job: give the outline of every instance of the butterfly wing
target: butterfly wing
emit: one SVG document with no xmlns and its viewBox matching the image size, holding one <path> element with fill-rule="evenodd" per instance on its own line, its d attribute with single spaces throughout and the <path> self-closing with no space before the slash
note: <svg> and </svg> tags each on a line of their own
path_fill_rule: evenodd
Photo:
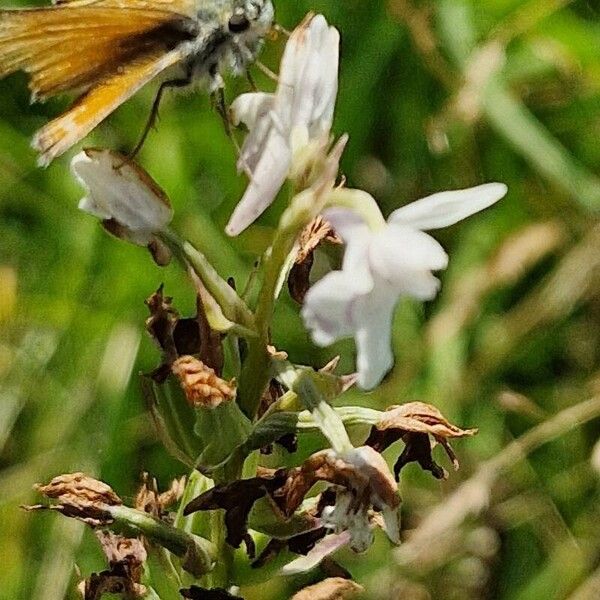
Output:
<svg viewBox="0 0 600 600">
<path fill-rule="evenodd" d="M 88 7 L 101 7 L 126 9 L 160 10 L 192 18 L 195 16 L 197 8 L 195 0 L 53 0 L 53 6 Z"/>
<path fill-rule="evenodd" d="M 62 154 L 88 134 L 97 125 L 145 84 L 166 69 L 180 62 L 183 58 L 180 49 L 174 49 L 169 52 L 147 56 L 120 67 L 119 72 L 106 78 L 79 98 L 67 112 L 50 122 L 36 133 L 32 142 L 33 148 L 40 152 L 39 164 L 46 167 L 53 159 Z"/>
<path fill-rule="evenodd" d="M 41 153 L 40 164 L 46 165 L 80 140 L 108 115 L 150 80 L 184 58 L 183 43 L 196 35 L 196 21 L 183 12 L 189 11 L 188 0 L 74 0 L 47 8 L 0 11 L 0 77 L 21 70 L 29 74 L 33 100 L 42 100 L 62 92 L 77 91 L 84 93 L 67 112 L 44 127 L 34 136 L 33 145 Z"/>
<path fill-rule="evenodd" d="M 21 70 L 29 74 L 33 100 L 42 100 L 62 92 L 87 89 L 106 76 L 116 73 L 121 66 L 142 56 L 169 51 L 182 41 L 193 37 L 194 22 L 189 18 L 166 11 L 153 9 L 133 8 L 100 7 L 96 4 L 85 7 L 69 5 L 40 9 L 0 11 L 0 77 Z M 141 0 L 129 0 L 134 3 L 142 4 Z M 166 0 L 159 0 L 158 5 L 166 4 Z"/>
</svg>

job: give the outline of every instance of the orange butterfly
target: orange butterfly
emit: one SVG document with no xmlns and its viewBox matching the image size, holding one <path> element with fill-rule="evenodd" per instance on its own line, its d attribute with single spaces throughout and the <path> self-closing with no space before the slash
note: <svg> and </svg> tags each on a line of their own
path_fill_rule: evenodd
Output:
<svg viewBox="0 0 600 600">
<path fill-rule="evenodd" d="M 45 166 L 78 142 L 120 105 L 150 80 L 167 71 L 174 71 L 173 76 L 162 81 L 153 108 L 153 115 L 165 87 L 184 86 L 198 79 L 212 92 L 222 88 L 221 70 L 229 67 L 236 73 L 243 73 L 249 63 L 255 60 L 264 37 L 272 25 L 274 9 L 271 0 L 57 0 L 53 6 L 45 8 L 0 10 L 0 78 L 21 69 L 29 74 L 32 101 L 41 101 L 64 92 L 76 91 L 82 93 L 71 107 L 36 133 L 31 144 L 40 153 L 39 164 Z"/>
</svg>

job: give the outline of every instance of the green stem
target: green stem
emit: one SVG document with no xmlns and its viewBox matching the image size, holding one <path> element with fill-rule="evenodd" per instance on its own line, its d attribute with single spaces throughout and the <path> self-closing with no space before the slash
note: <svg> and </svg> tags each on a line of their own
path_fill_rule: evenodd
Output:
<svg viewBox="0 0 600 600">
<path fill-rule="evenodd" d="M 159 233 L 160 238 L 169 248 L 182 267 L 186 270 L 191 266 L 209 292 L 221 309 L 225 317 L 234 323 L 240 325 L 248 335 L 252 335 L 254 328 L 254 318 L 251 311 L 235 291 L 217 272 L 203 254 L 194 248 L 191 243 L 180 239 L 174 231 L 167 229 Z"/>
<path fill-rule="evenodd" d="M 225 511 L 219 510 L 215 510 L 210 513 L 211 530 L 212 532 L 211 539 L 217 551 L 218 559 L 213 570 L 210 575 L 212 587 L 227 588 L 232 584 L 231 577 L 233 562 L 233 548 L 227 544 L 226 539 Z"/>
<path fill-rule="evenodd" d="M 257 339 L 250 339 L 248 343 L 248 354 L 240 379 L 240 406 L 248 417 L 253 420 L 259 406 L 262 393 L 268 383 L 270 375 L 270 360 L 266 347 L 269 342 L 271 322 L 281 273 L 300 233 L 315 217 L 321 213 L 332 191 L 338 171 L 340 157 L 346 145 L 348 137 L 344 134 L 336 143 L 323 163 L 320 175 L 310 188 L 296 194 L 292 199 L 289 206 L 282 216 L 272 245 L 262 265 L 263 277 L 263 284 L 260 290 L 255 315 L 255 329 L 258 335 Z"/>
<path fill-rule="evenodd" d="M 278 378 L 292 391 L 297 394 L 303 404 L 310 412 L 315 422 L 328 440 L 333 450 L 339 453 L 343 453 L 352 449 L 353 447 L 342 420 L 333 407 L 328 403 L 326 398 L 314 381 L 315 373 L 304 368 L 297 368 L 290 363 L 283 361 L 278 361 Z"/>
<path fill-rule="evenodd" d="M 131 537 L 142 535 L 152 542 L 165 548 L 182 559 L 184 569 L 194 575 L 199 576 L 211 570 L 217 555 L 214 545 L 209 541 L 176 528 L 144 512 L 121 505 L 116 506 L 108 506 L 107 510 L 113 521 L 110 526 L 111 530 Z"/>
<path fill-rule="evenodd" d="M 300 233 L 313 217 L 313 212 L 306 201 L 314 197 L 313 193 L 307 191 L 296 196 L 291 205 L 283 215 L 273 243 L 262 264 L 263 276 L 263 284 L 259 293 L 255 315 L 255 325 L 258 337 L 248 341 L 248 353 L 240 379 L 240 406 L 247 416 L 252 420 L 257 411 L 263 391 L 268 383 L 270 375 L 270 358 L 267 351 L 267 346 L 270 341 L 270 328 L 276 297 L 276 293 L 281 271 Z"/>
</svg>

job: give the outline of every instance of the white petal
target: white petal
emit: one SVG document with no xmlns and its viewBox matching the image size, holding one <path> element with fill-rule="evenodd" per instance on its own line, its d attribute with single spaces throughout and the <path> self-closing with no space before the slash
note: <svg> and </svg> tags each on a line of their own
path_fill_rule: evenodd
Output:
<svg viewBox="0 0 600 600">
<path fill-rule="evenodd" d="M 393 289 L 381 282 L 376 282 L 373 292 L 365 297 L 361 297 L 355 310 L 357 314 L 356 320 L 360 319 L 355 335 L 357 351 L 357 362 L 358 384 L 362 389 L 369 390 L 377 386 L 392 367 L 394 362 L 391 346 L 391 333 L 393 317 L 393 310 L 398 298 Z"/>
<path fill-rule="evenodd" d="M 147 173 L 134 163 L 129 162 L 122 156 L 107 150 L 95 150 L 89 149 L 81 152 L 72 159 L 71 166 L 72 172 L 87 192 L 79 205 L 81 209 L 104 220 L 112 219 L 131 232 L 131 235 L 123 235 L 130 241 L 141 244 L 147 244 L 152 237 L 152 233 L 165 229 L 172 217 L 172 211 L 167 197 Z"/>
<path fill-rule="evenodd" d="M 397 291 L 402 296 L 408 296 L 422 302 L 432 300 L 436 297 L 441 287 L 441 283 L 439 279 L 434 276 L 428 271 L 416 271 L 412 272 L 407 272 L 405 277 L 402 281 L 397 283 Z"/>
<path fill-rule="evenodd" d="M 273 94 L 257 93 L 250 93 L 239 96 L 232 104 L 231 111 L 234 123 L 244 122 L 250 130 L 244 141 L 237 164 L 239 172 L 244 172 L 250 175 L 254 172 L 266 146 L 273 124 L 271 113 L 274 102 Z"/>
<path fill-rule="evenodd" d="M 231 236 L 237 235 L 253 223 L 255 219 L 263 213 L 274 200 L 286 179 L 291 160 L 291 152 L 287 141 L 274 126 L 270 131 L 253 173 L 248 187 L 233 213 L 226 228 L 226 233 Z"/>
<path fill-rule="evenodd" d="M 343 271 L 351 273 L 355 280 L 355 287 L 363 293 L 369 292 L 374 285 L 369 262 L 370 245 L 374 237 L 372 232 L 359 215 L 353 211 L 345 208 L 335 207 L 324 211 L 323 216 L 331 225 L 337 234 L 343 239 L 346 244 L 343 261 Z"/>
<path fill-rule="evenodd" d="M 391 283 L 405 276 L 406 270 L 410 272 L 424 270 L 428 271 L 446 269 L 448 262 L 448 256 L 440 244 L 433 238 L 424 232 L 401 225 L 388 225 L 376 233 L 373 237 L 370 247 L 369 259 L 374 272 Z"/>
<path fill-rule="evenodd" d="M 243 93 L 233 101 L 230 107 L 230 112 L 234 126 L 243 123 L 251 130 L 254 129 L 258 121 L 264 118 L 273 109 L 275 96 L 273 94 L 260 92 Z"/>
<path fill-rule="evenodd" d="M 338 234 L 347 244 L 357 237 L 363 238 L 370 236 L 370 232 L 369 228 L 362 218 L 355 211 L 341 207 L 333 207 L 325 210 L 323 216 L 332 226 Z"/>
<path fill-rule="evenodd" d="M 246 94 L 237 99 L 233 108 L 234 118 L 245 122 L 251 130 L 243 146 L 237 168 L 249 174 L 251 179 L 248 189 L 232 215 L 226 230 L 229 235 L 237 235 L 252 223 L 273 201 L 289 173 L 292 163 L 292 131 L 302 132 L 302 139 L 310 142 L 315 131 L 319 133 L 318 140 L 328 138 L 337 86 L 339 35 L 335 29 L 329 27 L 323 16 L 317 16 L 303 22 L 290 36 L 281 62 L 278 86 L 274 96 L 266 94 Z"/>
<path fill-rule="evenodd" d="M 388 223 L 403 224 L 421 230 L 430 230 L 445 227 L 453 224 L 492 205 L 507 194 L 507 185 L 500 183 L 490 183 L 462 190 L 450 191 L 437 193 L 402 207 L 393 212 L 388 219 Z"/>
<path fill-rule="evenodd" d="M 289 40 L 282 59 L 276 96 L 275 110 L 283 123 L 291 129 L 295 126 L 304 126 L 318 137 L 330 129 L 333 112 L 333 106 L 337 92 L 337 81 L 339 45 L 339 33 L 333 28 L 329 27 L 323 15 L 316 15 L 308 23 L 304 23 L 295 30 Z"/>
<path fill-rule="evenodd" d="M 310 288 L 305 297 L 302 313 L 305 325 L 311 332 L 313 341 L 320 346 L 327 346 L 339 339 L 353 335 L 355 327 L 355 308 L 360 292 L 356 288 L 356 282 L 352 275 L 343 271 L 335 271 L 330 273 Z"/>
<path fill-rule="evenodd" d="M 398 545 L 401 543 L 401 539 L 400 534 L 401 530 L 400 507 L 393 508 L 388 506 L 385 506 L 382 511 L 382 515 L 384 523 L 384 529 L 391 542 Z"/>
<path fill-rule="evenodd" d="M 346 531 L 341 533 L 329 535 L 318 542 L 307 554 L 292 561 L 283 567 L 281 572 L 285 575 L 293 575 L 305 572 L 317 566 L 323 559 L 332 554 L 350 542 L 350 533 Z"/>
</svg>

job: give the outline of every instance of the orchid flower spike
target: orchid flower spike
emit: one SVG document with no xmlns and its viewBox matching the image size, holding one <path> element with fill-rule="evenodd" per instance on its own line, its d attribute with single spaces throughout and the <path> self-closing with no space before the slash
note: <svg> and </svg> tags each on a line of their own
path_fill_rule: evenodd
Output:
<svg viewBox="0 0 600 600">
<path fill-rule="evenodd" d="M 246 93 L 237 98 L 230 108 L 235 123 L 243 122 L 249 129 L 238 163 L 238 170 L 248 172 L 250 179 L 249 186 L 233 213 L 225 230 L 230 235 L 237 235 L 250 225 L 273 201 L 288 177 L 297 181 L 305 180 L 309 173 L 320 170 L 314 164 L 325 158 L 330 142 L 330 132 L 338 86 L 339 34 L 335 28 L 329 26 L 323 16 L 308 16 L 292 34 L 286 46 L 280 67 L 278 87 L 275 93 Z"/>
<path fill-rule="evenodd" d="M 393 364 L 391 345 L 391 329 L 394 308 L 400 297 L 407 296 L 423 301 L 434 299 L 441 284 L 431 272 L 447 268 L 448 257 L 441 245 L 424 231 L 449 226 L 492 205 L 506 194 L 507 186 L 499 183 L 490 183 L 465 190 L 441 192 L 407 205 L 393 212 L 385 222 L 372 198 L 365 193 L 354 190 L 337 190 L 337 194 L 360 195 L 368 198 L 377 212 L 376 218 L 367 224 L 364 214 L 345 207 L 336 206 L 325 210 L 324 217 L 346 244 L 342 270 L 329 273 L 308 291 L 302 311 L 303 319 L 316 345 L 327 346 L 339 339 L 354 336 L 357 348 L 358 385 L 364 389 L 371 389 L 378 385 Z"/>
<path fill-rule="evenodd" d="M 101 219 L 104 228 L 110 233 L 122 239 L 141 246 L 147 246 L 158 264 L 167 264 L 170 259 L 170 252 L 155 234 L 166 229 L 173 216 L 169 200 L 165 193 L 143 169 L 120 154 L 106 149 L 85 149 L 72 159 L 71 168 L 75 177 L 86 190 L 86 194 L 78 204 L 81 210 Z"/>
</svg>

